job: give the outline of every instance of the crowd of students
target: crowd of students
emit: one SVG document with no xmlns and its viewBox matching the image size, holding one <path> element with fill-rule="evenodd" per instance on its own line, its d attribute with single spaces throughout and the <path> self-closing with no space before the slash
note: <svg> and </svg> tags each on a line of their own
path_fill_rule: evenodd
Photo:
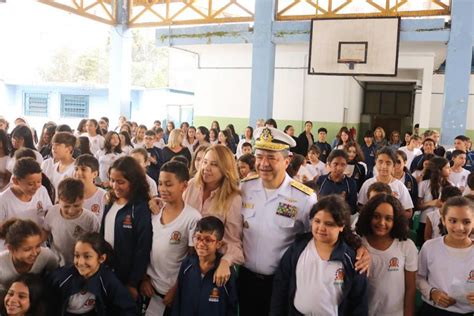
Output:
<svg viewBox="0 0 474 316">
<path fill-rule="evenodd" d="M 388 140 L 382 127 L 365 133 L 362 146 L 356 142 L 355 129 L 341 128 L 332 144 L 327 143 L 327 129 L 319 127 L 315 141 L 312 122 L 306 122 L 304 130 L 297 138 L 291 125 L 279 132 L 276 120 L 258 121 L 255 129 L 249 125 L 240 137 L 232 124 L 221 130 L 218 122 L 196 128 L 185 122 L 178 128 L 169 121 L 164 130 L 158 120 L 151 129 L 120 117 L 117 128 L 109 128 L 109 120 L 105 116 L 98 121 L 94 119 L 82 120 L 76 129 L 51 122 L 46 123 L 39 135 L 22 119 L 17 119 L 11 132 L 7 120 L 0 118 L 0 288 L 2 306 L 1 315 L 273 315 L 415 315 L 417 309 L 422 315 L 474 315 L 474 248 L 472 239 L 474 214 L 474 155 L 469 137 L 459 135 L 448 150 L 439 145 L 438 131 L 407 132 L 402 142 L 399 131 L 392 131 Z M 267 298 L 249 307 L 253 292 L 248 290 L 261 281 Z M 253 235 L 253 227 L 270 230 L 262 233 L 273 237 L 265 242 Z M 281 170 L 287 185 L 302 194 L 286 195 L 279 177 Z M 422 294 L 423 304 L 416 308 L 415 299 L 417 290 Z M 266 186 L 266 179 L 277 180 L 275 187 Z M 264 254 L 268 249 L 275 258 L 266 258 Z"/>
</svg>

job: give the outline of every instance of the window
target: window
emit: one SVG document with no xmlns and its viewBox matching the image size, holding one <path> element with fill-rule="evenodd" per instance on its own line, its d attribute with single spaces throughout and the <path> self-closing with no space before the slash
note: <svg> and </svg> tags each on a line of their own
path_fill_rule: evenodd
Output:
<svg viewBox="0 0 474 316">
<path fill-rule="evenodd" d="M 167 121 L 173 121 L 177 127 L 178 127 L 180 123 L 184 122 L 188 122 L 191 126 L 193 123 L 193 106 L 187 105 L 168 105 L 167 108 Z"/>
<path fill-rule="evenodd" d="M 60 113 L 61 117 L 82 118 L 89 118 L 89 95 L 61 95 L 61 104 Z"/>
<path fill-rule="evenodd" d="M 49 98 L 48 93 L 24 93 L 24 115 L 29 116 L 48 116 L 48 104 Z"/>
</svg>

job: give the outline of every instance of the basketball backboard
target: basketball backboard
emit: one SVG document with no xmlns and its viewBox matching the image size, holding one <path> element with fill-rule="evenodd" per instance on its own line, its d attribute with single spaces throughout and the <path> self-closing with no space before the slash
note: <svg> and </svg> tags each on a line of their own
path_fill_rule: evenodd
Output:
<svg viewBox="0 0 474 316">
<path fill-rule="evenodd" d="M 355 75 L 378 76 L 396 76 L 398 65 L 399 38 L 400 18 L 396 17 L 386 18 L 354 18 L 316 19 L 312 20 L 309 64 L 308 73 L 315 75 Z"/>
</svg>

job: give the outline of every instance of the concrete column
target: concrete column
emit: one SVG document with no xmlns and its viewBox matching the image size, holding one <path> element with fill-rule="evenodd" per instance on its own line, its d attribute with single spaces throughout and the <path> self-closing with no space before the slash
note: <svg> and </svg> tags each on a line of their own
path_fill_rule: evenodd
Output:
<svg viewBox="0 0 474 316">
<path fill-rule="evenodd" d="M 109 77 L 109 103 L 111 111 L 111 118 L 112 123 L 116 119 L 112 115 L 124 115 L 130 119 L 131 117 L 131 76 L 132 54 L 132 35 L 127 25 L 128 17 L 127 0 L 117 0 L 117 25 L 112 27 L 110 31 L 110 37 L 111 43 L 110 54 Z"/>
<path fill-rule="evenodd" d="M 452 0 L 451 27 L 451 32 L 448 47 L 446 64 L 444 92 L 445 90 L 441 130 L 441 144 L 446 145 L 451 145 L 455 137 L 466 132 L 467 112 L 468 106 L 469 88 L 472 58 L 473 38 L 473 29 L 474 1 L 470 0 Z"/>
<path fill-rule="evenodd" d="M 275 8 L 275 0 L 258 0 L 255 5 L 255 16 L 252 59 L 251 102 L 249 124 L 251 126 L 255 126 L 256 120 L 261 118 L 266 119 L 272 117 L 273 111 L 274 70 L 275 64 L 275 45 L 272 41 L 272 24 L 274 20 Z"/>
</svg>

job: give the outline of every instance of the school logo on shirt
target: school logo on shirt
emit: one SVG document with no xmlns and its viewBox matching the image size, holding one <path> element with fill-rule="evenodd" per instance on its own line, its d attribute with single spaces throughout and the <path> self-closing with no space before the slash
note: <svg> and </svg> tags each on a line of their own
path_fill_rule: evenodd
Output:
<svg viewBox="0 0 474 316">
<path fill-rule="evenodd" d="M 405 183 L 406 186 L 408 191 L 411 191 L 412 189 L 412 185 L 411 181 L 407 181 L 409 182 Z"/>
<path fill-rule="evenodd" d="M 73 236 L 74 238 L 78 238 L 84 231 L 80 226 L 76 225 L 74 229 Z"/>
<path fill-rule="evenodd" d="M 399 271 L 399 259 L 396 257 L 394 257 L 389 260 L 389 264 L 388 271 Z"/>
<path fill-rule="evenodd" d="M 209 298 L 209 302 L 217 302 L 215 303 L 219 302 L 219 292 L 218 288 L 214 287 L 211 291 Z"/>
<path fill-rule="evenodd" d="M 343 284 L 344 280 L 345 273 L 343 269 L 341 268 L 340 268 L 336 270 L 335 275 L 334 284 L 336 285 Z"/>
<path fill-rule="evenodd" d="M 467 282 L 470 283 L 474 283 L 474 270 L 471 270 L 468 277 Z"/>
<path fill-rule="evenodd" d="M 93 204 L 91 207 L 91 211 L 95 214 L 97 214 L 95 215 L 99 214 L 99 210 L 100 208 L 99 204 Z"/>
<path fill-rule="evenodd" d="M 282 203 L 280 202 L 277 209 L 276 214 L 279 215 L 290 218 L 294 219 L 296 217 L 297 211 L 297 207 L 289 204 Z"/>
<path fill-rule="evenodd" d="M 173 233 L 171 234 L 169 243 L 172 244 L 179 244 L 181 240 L 181 233 L 178 231 L 173 231 L 175 232 L 171 232 Z"/>
<path fill-rule="evenodd" d="M 123 221 L 123 228 L 127 228 L 131 229 L 132 227 L 132 219 L 130 215 L 126 215 Z"/>
<path fill-rule="evenodd" d="M 38 215 L 42 215 L 44 212 L 42 201 L 38 201 L 36 206 Z"/>
</svg>

